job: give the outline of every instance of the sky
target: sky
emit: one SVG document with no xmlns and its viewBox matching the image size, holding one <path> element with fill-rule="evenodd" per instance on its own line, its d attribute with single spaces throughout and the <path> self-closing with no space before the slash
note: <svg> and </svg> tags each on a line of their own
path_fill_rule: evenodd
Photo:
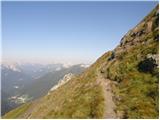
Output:
<svg viewBox="0 0 160 120">
<path fill-rule="evenodd" d="M 57 2 L 53 1 L 43 2 L 26 2 L 22 1 L 16 2 L 6 1 L 2 3 L 2 16 L 2 61 L 18 62 L 47 63 L 67 63 L 88 63 L 93 62 L 106 52 L 115 48 L 119 43 L 121 38 L 131 29 L 136 25 L 156 6 L 158 2 L 152 2 L 154 1 L 146 2 L 107 2 L 103 1 L 99 2 L 63 2 L 65 1 Z"/>
</svg>

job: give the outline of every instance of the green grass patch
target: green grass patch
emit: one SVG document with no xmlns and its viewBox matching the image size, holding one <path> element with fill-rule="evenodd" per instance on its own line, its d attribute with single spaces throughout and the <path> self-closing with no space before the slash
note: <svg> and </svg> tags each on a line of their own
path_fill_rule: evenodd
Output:
<svg viewBox="0 0 160 120">
<path fill-rule="evenodd" d="M 14 119 L 18 117 L 24 113 L 25 113 L 28 108 L 30 107 L 30 103 L 26 103 L 28 104 L 25 104 L 8 113 L 1 118 L 6 119 Z"/>
</svg>

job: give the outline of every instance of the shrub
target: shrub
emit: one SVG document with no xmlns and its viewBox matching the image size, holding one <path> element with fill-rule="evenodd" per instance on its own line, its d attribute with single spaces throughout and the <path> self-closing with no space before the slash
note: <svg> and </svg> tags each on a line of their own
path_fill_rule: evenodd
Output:
<svg viewBox="0 0 160 120">
<path fill-rule="evenodd" d="M 138 70 L 141 72 L 145 72 L 145 73 L 149 72 L 152 73 L 157 65 L 156 66 L 156 61 L 155 60 L 151 58 L 148 58 L 142 61 L 138 64 Z"/>
<path fill-rule="evenodd" d="M 108 59 L 108 61 L 110 61 L 115 58 L 115 53 L 116 52 L 112 51 L 111 55 Z"/>
</svg>

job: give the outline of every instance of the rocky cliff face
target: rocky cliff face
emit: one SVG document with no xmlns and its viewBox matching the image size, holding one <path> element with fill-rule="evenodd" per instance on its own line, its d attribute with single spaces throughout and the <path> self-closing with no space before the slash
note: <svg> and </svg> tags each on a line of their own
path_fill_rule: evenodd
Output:
<svg viewBox="0 0 160 120">
<path fill-rule="evenodd" d="M 121 40 L 120 44 L 112 51 L 107 52 L 101 57 L 82 74 L 71 79 L 65 84 L 59 87 L 50 94 L 40 99 L 24 105 L 10 112 L 3 117 L 5 118 L 107 118 L 106 111 L 110 111 L 114 112 L 114 118 L 158 118 L 159 108 L 158 106 L 159 102 L 158 94 L 159 94 L 158 88 L 159 82 L 158 56 L 159 40 L 159 24 L 158 26 L 159 17 L 158 6 L 147 16 L 134 28 L 127 33 Z M 106 106 L 108 101 L 115 104 L 115 108 L 107 108 L 112 106 Z M 106 93 L 110 94 L 111 97 L 113 93 L 113 100 L 108 100 L 107 100 Z M 110 90 L 106 92 L 106 83 Z M 112 99 L 112 97 L 108 98 Z"/>
<path fill-rule="evenodd" d="M 53 86 L 48 93 L 49 96 L 50 94 L 50 93 L 58 88 L 66 83 L 72 78 L 74 77 L 74 74 L 70 73 L 66 74 L 63 78 L 64 79 L 61 79 L 58 83 L 58 84 Z"/>
</svg>

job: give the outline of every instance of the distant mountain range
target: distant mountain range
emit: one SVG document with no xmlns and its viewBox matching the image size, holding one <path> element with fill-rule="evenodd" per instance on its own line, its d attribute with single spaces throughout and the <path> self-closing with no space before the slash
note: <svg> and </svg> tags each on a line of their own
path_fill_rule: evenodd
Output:
<svg viewBox="0 0 160 120">
<path fill-rule="evenodd" d="M 51 88 L 52 87 L 66 74 L 69 73 L 78 74 L 82 72 L 85 69 L 86 65 L 84 64 L 80 64 L 71 66 L 67 66 L 67 68 L 62 64 L 50 64 L 46 65 L 36 64 L 18 64 L 14 63 L 16 64 L 3 64 L 1 65 L 2 79 L 1 77 L 2 85 L 2 114 L 4 114 L 14 108 L 26 102 L 42 96 L 46 94 Z"/>
</svg>

